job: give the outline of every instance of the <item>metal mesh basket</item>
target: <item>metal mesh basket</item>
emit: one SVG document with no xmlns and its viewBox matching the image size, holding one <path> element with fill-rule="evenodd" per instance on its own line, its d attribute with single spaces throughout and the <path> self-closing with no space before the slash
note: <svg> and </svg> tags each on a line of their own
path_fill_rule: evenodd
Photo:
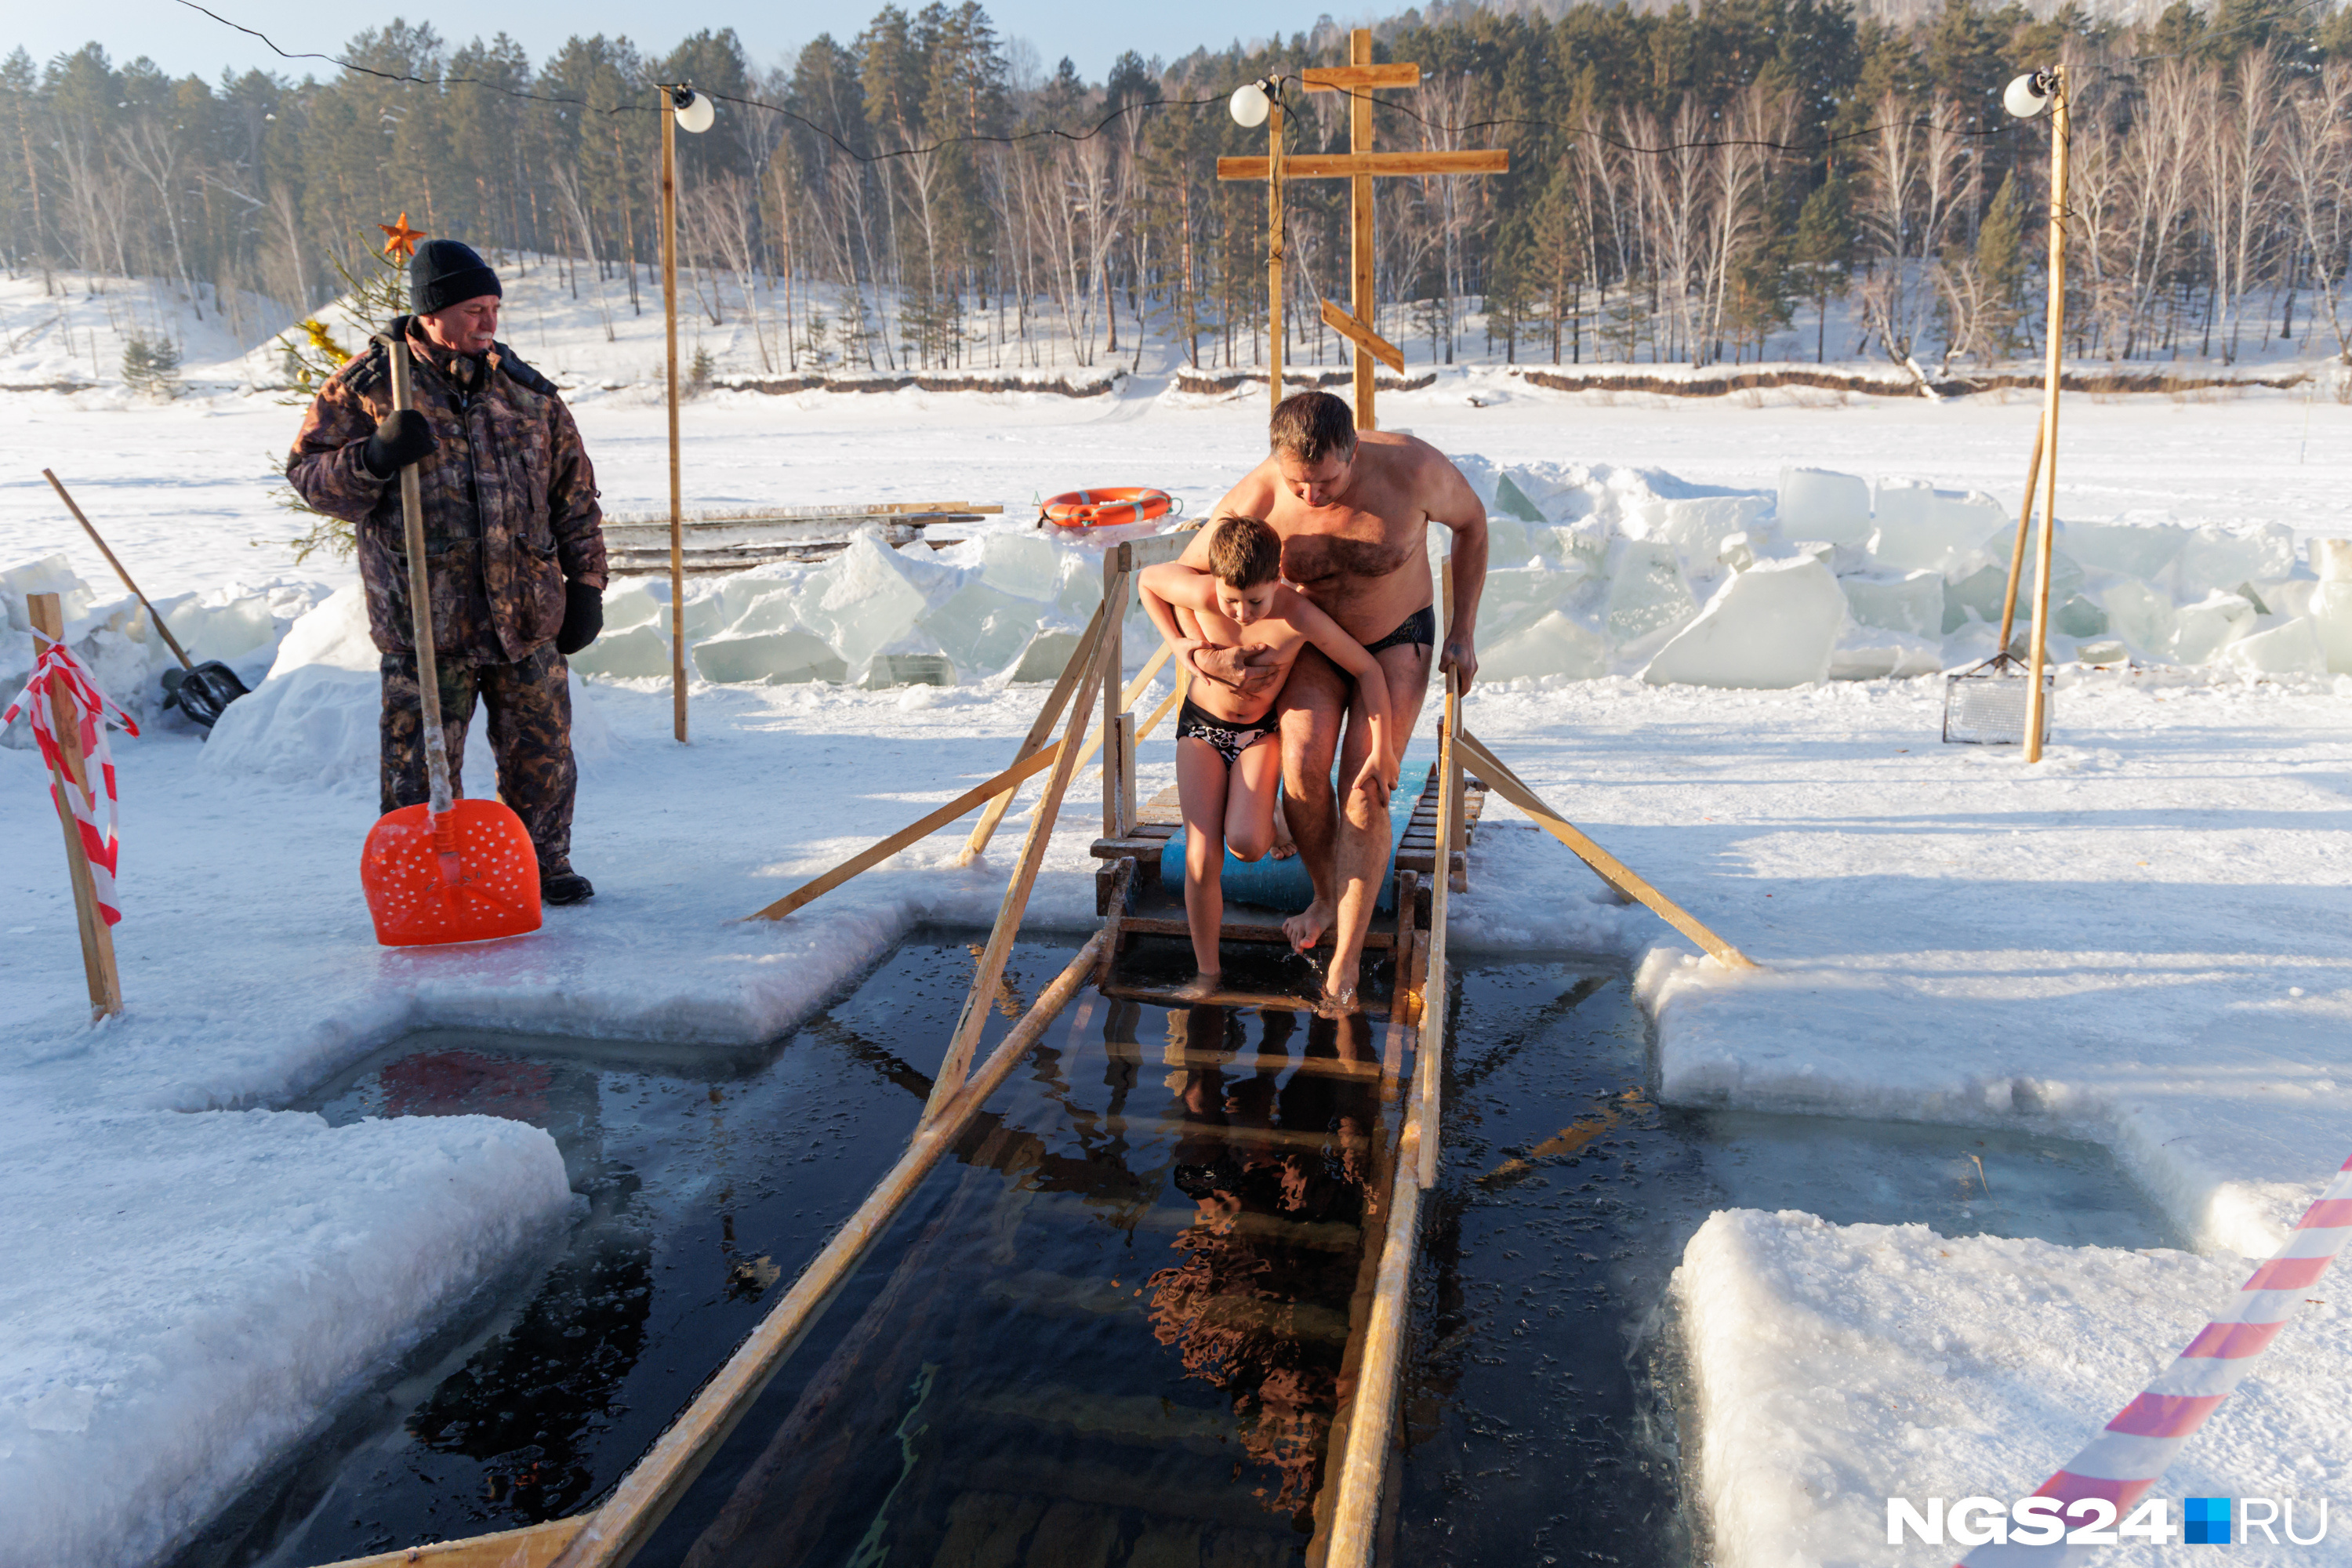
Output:
<svg viewBox="0 0 2352 1568">
<path fill-rule="evenodd" d="M 1948 743 L 2022 744 L 2026 734 L 2030 677 L 2026 664 L 2004 651 L 1971 668 L 1948 677 L 1942 740 Z M 2042 742 L 2048 742 L 2054 688 L 2054 669 L 2043 668 Z"/>
</svg>

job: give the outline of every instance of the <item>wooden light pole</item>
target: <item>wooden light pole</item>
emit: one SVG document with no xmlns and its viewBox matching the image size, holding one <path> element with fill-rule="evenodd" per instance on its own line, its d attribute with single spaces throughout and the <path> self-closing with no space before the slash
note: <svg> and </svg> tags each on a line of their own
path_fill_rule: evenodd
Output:
<svg viewBox="0 0 2352 1568">
<path fill-rule="evenodd" d="M 675 147 L 677 118 L 674 88 L 665 84 L 659 88 L 662 101 L 660 162 L 661 259 L 664 291 L 668 470 L 674 731 L 677 742 L 688 741 L 688 709 L 685 673 L 685 640 L 683 613 L 682 514 L 677 349 Z"/>
<path fill-rule="evenodd" d="M 2070 106 L 2063 65 L 2037 76 L 2021 79 L 2035 95 L 2048 100 L 2052 113 L 2052 181 L 2050 203 L 2049 286 L 2044 401 L 2038 442 L 2041 458 L 2042 528 L 2036 545 L 2036 577 L 2028 675 L 2025 760 L 2030 763 L 2041 760 L 2047 711 L 2043 688 L 2055 525 L 2055 488 L 2065 310 L 2066 247 L 2070 126 Z M 2013 112 L 2018 87 L 2011 85 Z"/>
<path fill-rule="evenodd" d="M 1269 366 L 1270 412 L 1283 398 L 1284 313 L 1283 310 L 1284 247 L 1282 168 L 1284 113 L 1280 99 L 1280 77 L 1269 79 L 1274 88 L 1268 112 L 1268 211 Z"/>
<path fill-rule="evenodd" d="M 674 731 L 681 744 L 688 739 L 683 594 L 682 510 L 677 300 L 676 131 L 681 126 L 694 134 L 708 130 L 713 120 L 712 100 L 685 85 L 661 84 L 660 198 L 661 249 L 664 291 L 668 457 Z"/>
</svg>

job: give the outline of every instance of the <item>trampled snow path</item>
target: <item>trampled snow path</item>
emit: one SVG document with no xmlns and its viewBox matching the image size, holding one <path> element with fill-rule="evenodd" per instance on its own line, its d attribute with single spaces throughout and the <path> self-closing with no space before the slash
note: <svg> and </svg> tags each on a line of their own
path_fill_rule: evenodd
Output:
<svg viewBox="0 0 2352 1568">
<path fill-rule="evenodd" d="M 423 1021 L 736 1038 L 781 1029 L 918 918 L 986 919 L 1017 839 L 1000 837 L 993 870 L 950 871 L 946 835 L 773 928 L 731 920 L 1004 763 L 1037 693 L 727 687 L 697 692 L 694 747 L 670 742 L 666 693 L 599 681 L 590 700 L 613 738 L 583 784 L 577 857 L 601 895 L 523 943 L 462 953 L 388 953 L 373 946 L 352 873 L 375 803 L 363 783 L 303 789 L 200 769 L 194 737 L 165 728 L 122 748 L 125 1019 L 89 1032 L 51 815 L 29 754 L 0 750 L 0 910 L 1 1250 L 14 1260 L 0 1299 L 0 1517 L 42 1521 L 0 1544 L 0 1563 L 144 1560 L 531 1240 L 563 1203 L 552 1142 L 508 1124 L 457 1118 L 336 1130 L 266 1108 Z M 2342 846 L 2352 734 L 2332 681 L 2134 686 L 2102 679 L 2063 692 L 2051 761 L 1937 745 L 1937 683 L 1871 683 L 1753 694 L 1599 682 L 1475 694 L 1469 720 L 1549 799 L 1770 968 L 1735 985 L 1654 956 L 1647 971 L 1669 1093 L 1895 1116 L 2042 1120 L 2111 1143 L 2189 1235 L 2255 1252 L 2345 1155 L 2352 964 Z M 713 399 L 689 414 L 697 499 L 1003 498 L 1139 477 L 1208 502 L 1255 452 L 1259 405 L 1160 405 L 1110 428 L 1102 405 L 899 395 L 866 401 Z M 0 525 L 11 560 L 64 548 L 93 580 L 103 566 L 47 499 L 40 465 L 65 469 L 153 594 L 282 572 L 284 528 L 253 484 L 294 418 L 265 402 L 113 411 L 11 397 Z M 1391 421 L 1497 460 L 1653 461 L 1699 481 L 1766 485 L 1791 459 L 1982 486 L 2011 499 L 2029 407 L 1634 408 L 1557 400 L 1478 410 L 1395 397 Z M 2070 413 L 2070 486 L 2189 522 L 2252 516 L 2341 531 L 2352 412 L 2314 408 L 2315 462 L 2296 469 L 2297 401 L 2085 404 Z M 1457 917 L 1464 944 L 1684 952 L 1647 913 L 1597 901 L 1591 876 L 1496 802 Z M 581 409 L 614 503 L 649 505 L 659 487 L 659 412 L 614 393 Z M 1050 856 L 1034 921 L 1076 928 L 1093 907 L 1084 809 Z M 1860 1431 L 1832 1401 L 1791 1412 L 1791 1440 L 1835 1444 Z M 1146 746 L 1147 789 L 1167 779 L 1165 743 Z M 59 1473 L 79 1479 L 70 1510 L 51 1512 Z"/>
</svg>

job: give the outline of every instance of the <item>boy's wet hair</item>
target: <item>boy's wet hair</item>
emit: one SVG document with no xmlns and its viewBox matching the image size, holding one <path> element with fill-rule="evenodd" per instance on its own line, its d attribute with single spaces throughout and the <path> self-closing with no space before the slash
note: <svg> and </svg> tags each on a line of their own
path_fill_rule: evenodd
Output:
<svg viewBox="0 0 2352 1568">
<path fill-rule="evenodd" d="M 1281 540 L 1265 521 L 1255 518 L 1228 514 L 1214 523 L 1209 544 L 1209 563 L 1211 574 L 1230 587 L 1243 591 L 1277 579 L 1281 563 Z"/>
</svg>

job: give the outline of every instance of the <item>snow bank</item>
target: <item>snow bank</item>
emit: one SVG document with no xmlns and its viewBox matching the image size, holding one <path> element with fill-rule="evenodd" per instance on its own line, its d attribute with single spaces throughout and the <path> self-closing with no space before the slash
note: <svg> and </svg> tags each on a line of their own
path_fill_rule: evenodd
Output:
<svg viewBox="0 0 2352 1568">
<path fill-rule="evenodd" d="M 58 594 L 67 644 L 108 695 L 143 726 L 156 713 L 162 696 L 161 673 L 178 663 L 136 597 L 127 593 L 110 596 L 75 573 L 66 556 L 58 553 L 0 570 L 0 612 L 5 612 L 5 628 L 0 631 L 0 709 L 15 699 L 29 675 L 35 658 L 27 598 L 34 594 Z M 237 584 L 200 594 L 187 593 L 154 600 L 154 608 L 193 661 L 223 661 L 251 687 L 271 667 L 281 637 L 326 595 L 319 584 L 280 577 L 259 584 Z M 29 729 L 22 720 L 0 733 L 0 744 L 21 748 L 32 745 Z"/>
<path fill-rule="evenodd" d="M 2028 1494 L 2114 1415 L 2240 1286 L 2243 1268 L 2166 1249 L 2135 1252 L 1983 1237 L 1943 1237 L 1923 1225 L 1836 1226 L 1807 1214 L 1717 1212 L 1691 1239 L 1674 1280 L 1693 1384 L 1684 1452 L 1721 1568 L 1801 1568 L 1865 1563 L 1949 1568 L 1955 1548 L 1886 1544 L 1887 1497 L 2012 1500 Z M 2341 1500 L 2352 1473 L 2352 1426 L 2339 1392 L 2352 1373 L 2352 1314 L 2330 1289 L 2281 1336 L 2265 1360 L 2188 1445 L 2158 1488 L 2177 1529 L 2184 1495 L 2297 1499 L 2297 1531 L 2310 1534 L 2320 1498 Z M 2230 1560 L 2277 1564 L 2341 1560 L 2308 1550 L 2240 1537 Z M 2141 1568 L 2178 1561 L 2179 1549 L 2126 1544 L 2101 1549 L 2098 1560 Z"/>
<path fill-rule="evenodd" d="M 544 1131 L 488 1117 L 415 1118 L 331 1129 L 316 1115 L 278 1112 L 71 1114 L 17 1109 L 5 1118 L 0 1164 L 8 1268 L 0 1282 L 0 1566 L 145 1563 L 159 1558 L 480 1286 L 533 1250 L 572 1203 L 560 1154 Z"/>
<path fill-rule="evenodd" d="M 1540 463 L 1503 468 L 1458 458 L 1489 503 L 1496 563 L 1481 618 L 1481 641 L 1502 659 L 1492 678 L 1639 673 L 1650 682 L 1774 688 L 1828 679 L 1906 678 L 1987 658 L 2002 607 L 2015 523 L 1992 497 L 1898 478 L 1871 485 L 1855 476 L 1799 466 L 1784 469 L 1777 494 L 1705 493 L 1662 470 Z M 2352 584 L 2340 591 L 2295 561 L 2292 530 L 2276 521 L 2186 528 L 2129 516 L 2106 523 L 2061 524 L 2052 574 L 2052 655 L 2057 661 L 2224 668 L 2263 676 L 2352 671 Z M 2018 632 L 2030 623 L 2036 542 L 2031 540 Z"/>
</svg>

